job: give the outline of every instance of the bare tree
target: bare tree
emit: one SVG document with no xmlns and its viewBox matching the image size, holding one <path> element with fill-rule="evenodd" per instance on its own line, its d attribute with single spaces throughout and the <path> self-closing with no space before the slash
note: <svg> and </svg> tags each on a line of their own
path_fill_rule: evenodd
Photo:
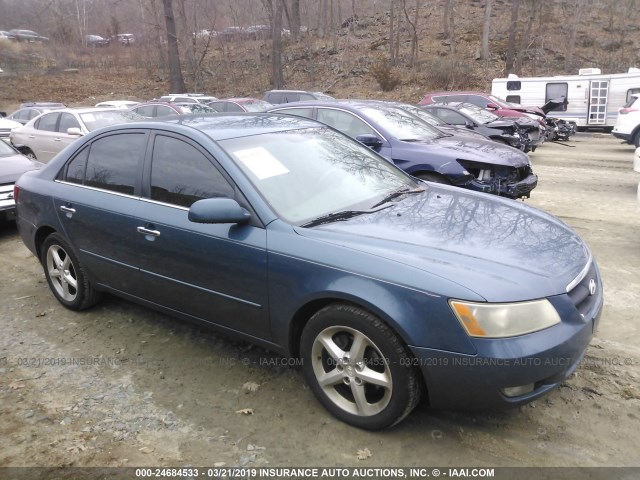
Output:
<svg viewBox="0 0 640 480">
<path fill-rule="evenodd" d="M 417 63 L 418 50 L 418 28 L 419 14 L 420 0 L 416 0 L 415 4 L 414 19 L 412 22 L 410 18 L 407 9 L 406 0 L 402 0 L 403 2 L 403 9 L 405 16 L 405 18 L 410 27 L 411 39 L 411 43 L 410 62 L 413 67 Z"/>
<path fill-rule="evenodd" d="M 581 18 L 584 8 L 585 4 L 585 0 L 575 0 L 575 14 L 573 22 L 571 26 L 571 32 L 569 42 L 567 48 L 567 52 L 565 56 L 565 65 L 564 67 L 566 72 L 571 72 L 573 69 L 573 56 L 577 34 Z"/>
<path fill-rule="evenodd" d="M 511 21 L 509 34 L 508 45 L 505 62 L 505 76 L 514 72 L 516 42 L 516 40 L 519 10 L 519 0 L 512 0 Z"/>
<path fill-rule="evenodd" d="M 390 56 L 389 60 L 391 65 L 394 66 L 396 65 L 395 51 L 394 47 L 395 15 L 395 0 L 390 0 L 390 21 L 389 40 L 389 44 Z"/>
<path fill-rule="evenodd" d="M 485 7 L 482 38 L 481 53 L 481 59 L 485 60 L 489 60 L 490 56 L 489 44 L 490 28 L 491 13 L 493 0 L 486 0 Z"/>
<path fill-rule="evenodd" d="M 281 88 L 284 84 L 282 66 L 282 34 L 283 0 L 272 0 L 274 10 L 272 20 L 272 85 L 275 90 Z"/>
<path fill-rule="evenodd" d="M 164 11 L 167 36 L 168 56 L 169 72 L 170 88 L 171 92 L 182 93 L 186 91 L 185 85 L 182 73 L 178 46 L 178 42 L 172 4 L 172 0 L 163 0 Z"/>
</svg>

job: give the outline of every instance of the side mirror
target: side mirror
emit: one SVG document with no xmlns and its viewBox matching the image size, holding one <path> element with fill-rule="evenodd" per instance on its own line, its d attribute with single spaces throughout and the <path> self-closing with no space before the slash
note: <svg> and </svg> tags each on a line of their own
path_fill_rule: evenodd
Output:
<svg viewBox="0 0 640 480">
<path fill-rule="evenodd" d="M 76 127 L 70 127 L 72 128 L 68 128 L 66 133 L 69 135 L 83 136 L 84 135 L 81 130 L 80 128 Z"/>
<path fill-rule="evenodd" d="M 469 120 L 465 120 L 465 127 L 468 129 L 473 129 L 475 125 L 474 124 L 474 123 Z"/>
<path fill-rule="evenodd" d="M 378 150 L 384 143 L 375 135 L 371 134 L 364 134 L 356 136 L 356 140 L 370 148 L 374 150 Z"/>
<path fill-rule="evenodd" d="M 498 106 L 492 103 L 488 103 L 485 108 L 489 110 L 497 110 L 498 108 Z"/>
<path fill-rule="evenodd" d="M 192 204 L 188 212 L 188 219 L 194 223 L 215 224 L 224 224 L 228 223 L 243 224 L 248 222 L 251 214 L 234 200 L 229 198 L 211 198 L 200 200 Z"/>
</svg>

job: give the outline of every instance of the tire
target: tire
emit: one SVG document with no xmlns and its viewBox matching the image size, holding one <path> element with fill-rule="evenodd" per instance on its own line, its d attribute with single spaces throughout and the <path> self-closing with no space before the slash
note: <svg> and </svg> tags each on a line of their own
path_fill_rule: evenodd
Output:
<svg viewBox="0 0 640 480">
<path fill-rule="evenodd" d="M 438 174 L 432 173 L 419 173 L 415 175 L 419 179 L 434 183 L 438 183 L 442 184 L 451 185 L 451 182 L 450 182 L 444 177 Z"/>
<path fill-rule="evenodd" d="M 33 151 L 27 148 L 26 148 L 23 153 L 25 156 L 32 160 L 37 160 L 37 158 Z"/>
<path fill-rule="evenodd" d="M 388 326 L 375 316 L 360 308 L 347 304 L 330 304 L 314 314 L 305 327 L 301 339 L 301 349 L 303 360 L 303 372 L 311 389 L 322 404 L 337 418 L 351 425 L 368 430 L 377 430 L 397 424 L 413 410 L 420 400 L 422 388 L 421 378 L 404 345 Z"/>
<path fill-rule="evenodd" d="M 41 261 L 48 284 L 55 297 L 64 306 L 72 310 L 83 310 L 92 306 L 100 300 L 100 294 L 92 286 L 83 267 L 74 251 L 61 235 L 54 233 L 45 238 L 41 251 Z"/>
<path fill-rule="evenodd" d="M 638 129 L 633 138 L 633 143 L 636 148 L 640 147 L 640 129 Z"/>
</svg>

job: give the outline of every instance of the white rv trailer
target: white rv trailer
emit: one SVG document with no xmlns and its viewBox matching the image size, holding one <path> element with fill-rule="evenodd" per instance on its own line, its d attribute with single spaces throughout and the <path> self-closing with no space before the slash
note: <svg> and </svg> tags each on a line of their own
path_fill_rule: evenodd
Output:
<svg viewBox="0 0 640 480">
<path fill-rule="evenodd" d="M 492 81 L 492 94 L 509 102 L 540 107 L 550 100 L 564 97 L 567 102 L 548 113 L 553 117 L 574 123 L 580 128 L 599 127 L 614 127 L 619 108 L 623 107 L 633 93 L 640 93 L 640 69 L 630 67 L 628 73 L 604 74 L 597 68 L 585 68 L 580 70 L 578 75 L 543 77 L 521 77 L 511 74 L 506 78 L 497 78 Z"/>
</svg>

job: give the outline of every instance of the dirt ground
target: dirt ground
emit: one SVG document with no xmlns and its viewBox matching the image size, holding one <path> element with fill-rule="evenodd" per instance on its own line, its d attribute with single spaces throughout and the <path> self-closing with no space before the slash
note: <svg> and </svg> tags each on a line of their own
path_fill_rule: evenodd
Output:
<svg viewBox="0 0 640 480">
<path fill-rule="evenodd" d="M 92 310 L 77 314 L 61 307 L 49 291 L 39 263 L 22 244 L 13 223 L 0 226 L 0 256 L 2 263 L 0 291 L 0 467 L 23 466 L 333 466 L 640 466 L 640 327 L 638 309 L 640 302 L 640 211 L 636 194 L 640 175 L 632 171 L 633 149 L 606 134 L 578 134 L 565 144 L 545 144 L 530 156 L 541 181 L 528 203 L 554 213 L 573 227 L 590 245 L 603 273 L 606 303 L 598 332 L 579 370 L 558 389 L 532 404 L 504 413 L 435 412 L 421 405 L 397 428 L 375 433 L 358 430 L 334 419 L 316 401 L 296 367 L 286 359 L 115 298 L 108 298 Z M 372 456 L 358 461 L 356 452 L 368 448 Z M 253 414 L 236 413 L 243 409 L 253 409 Z"/>
</svg>

